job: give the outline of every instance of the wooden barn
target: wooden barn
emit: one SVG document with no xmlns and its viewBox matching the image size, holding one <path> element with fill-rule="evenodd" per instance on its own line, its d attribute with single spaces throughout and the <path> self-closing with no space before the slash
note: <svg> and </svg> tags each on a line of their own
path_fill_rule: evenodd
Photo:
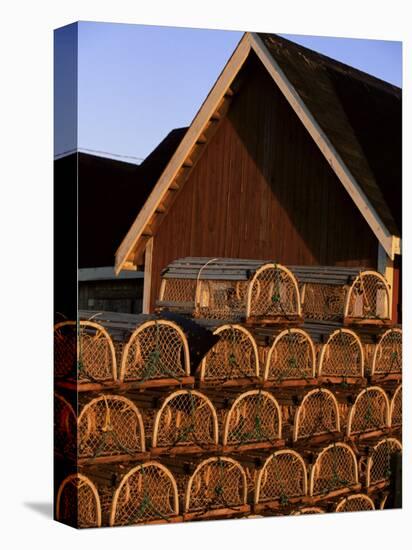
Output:
<svg viewBox="0 0 412 550">
<path fill-rule="evenodd" d="M 115 271 L 117 275 L 126 270 L 144 271 L 143 311 L 152 311 L 158 295 L 162 270 L 174 259 L 189 256 L 271 259 L 285 265 L 359 266 L 376 269 L 384 273 L 392 287 L 393 320 L 400 321 L 401 221 L 401 89 L 353 68 L 297 45 L 276 35 L 247 33 L 243 37 L 145 201 L 116 252 Z"/>
</svg>

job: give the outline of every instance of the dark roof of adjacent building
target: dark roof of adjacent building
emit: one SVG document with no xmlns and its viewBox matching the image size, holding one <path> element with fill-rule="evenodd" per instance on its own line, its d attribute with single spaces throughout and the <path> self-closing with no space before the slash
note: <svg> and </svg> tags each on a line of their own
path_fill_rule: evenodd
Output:
<svg viewBox="0 0 412 550">
<path fill-rule="evenodd" d="M 333 145 L 390 232 L 399 236 L 401 231 L 402 125 L 402 94 L 401 89 L 368 74 L 318 53 L 276 35 L 259 33 L 259 35 L 269 52 L 300 96 L 313 116 Z"/>
<path fill-rule="evenodd" d="M 101 157 L 81 152 L 70 155 L 70 157 L 77 157 L 78 167 L 78 220 L 79 234 L 78 254 L 79 268 L 112 266 L 116 250 L 129 227 L 144 204 L 169 160 L 178 146 L 187 128 L 180 128 L 171 131 L 140 165 L 133 164 L 109 158 Z M 64 156 L 55 161 L 55 184 L 76 185 L 76 181 L 68 181 L 64 176 L 65 167 L 74 160 Z"/>
</svg>

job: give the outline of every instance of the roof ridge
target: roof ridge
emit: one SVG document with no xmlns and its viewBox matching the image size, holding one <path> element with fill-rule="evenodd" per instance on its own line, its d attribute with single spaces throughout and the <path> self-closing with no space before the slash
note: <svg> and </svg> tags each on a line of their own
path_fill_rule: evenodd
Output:
<svg viewBox="0 0 412 550">
<path fill-rule="evenodd" d="M 403 89 L 369 73 L 328 56 L 315 50 L 306 47 L 275 33 L 256 33 L 261 37 L 269 38 L 275 45 L 291 47 L 295 48 L 300 54 L 306 53 L 310 57 L 312 57 L 311 61 L 314 61 L 323 65 L 327 68 L 331 68 L 340 70 L 359 80 L 363 80 L 367 84 L 383 89 L 384 92 L 390 93 L 396 95 L 401 95 Z M 276 38 L 276 42 L 272 40 Z"/>
</svg>

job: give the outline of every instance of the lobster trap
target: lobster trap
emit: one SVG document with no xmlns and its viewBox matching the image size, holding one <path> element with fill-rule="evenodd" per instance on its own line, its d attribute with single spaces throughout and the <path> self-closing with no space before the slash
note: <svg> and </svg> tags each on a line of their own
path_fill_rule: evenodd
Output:
<svg viewBox="0 0 412 550">
<path fill-rule="evenodd" d="M 335 512 L 349 512 L 370 511 L 375 510 L 375 506 L 373 501 L 368 495 L 364 494 L 354 494 L 346 497 L 340 500 L 337 504 L 335 508 Z"/>
<path fill-rule="evenodd" d="M 299 320 L 301 316 L 299 289 L 295 278 L 291 271 L 279 264 L 252 260 L 244 260 L 221 258 L 184 258 L 173 262 L 163 271 L 158 307 L 181 313 L 188 313 L 196 317 L 211 319 L 223 319 L 234 322 L 242 321 L 253 322 L 257 321 L 272 322 L 290 322 Z"/>
<path fill-rule="evenodd" d="M 257 346 L 253 337 L 249 331 L 240 325 L 232 324 L 226 324 L 215 329 L 213 334 L 218 336 L 219 340 L 209 351 L 202 360 L 200 367 L 200 381 L 201 385 L 207 385 L 222 384 L 230 386 L 239 384 L 241 381 L 252 382 L 258 380 L 259 376 L 259 362 Z"/>
<path fill-rule="evenodd" d="M 138 382 L 150 385 L 150 381 L 161 379 L 170 379 L 180 383 L 190 375 L 190 365 L 189 350 L 186 336 L 179 326 L 172 321 L 161 319 L 153 319 L 140 324 L 132 333 L 123 349 L 120 373 L 120 382 Z"/>
<path fill-rule="evenodd" d="M 347 435 L 349 438 L 354 437 L 362 438 L 380 435 L 389 427 L 390 421 L 390 405 L 389 400 L 384 390 L 376 386 L 372 386 L 364 389 L 358 395 L 349 412 L 347 426 Z"/>
<path fill-rule="evenodd" d="M 223 427 L 222 442 L 224 450 L 242 450 L 252 448 L 252 449 L 278 446 L 284 443 L 281 439 L 282 431 L 282 417 L 281 410 L 277 401 L 270 393 L 260 390 L 250 390 L 238 396 L 227 413 L 224 420 Z"/>
<path fill-rule="evenodd" d="M 250 508 L 247 504 L 247 483 L 245 471 L 237 461 L 229 457 L 218 456 L 206 459 L 200 462 L 188 481 L 184 497 L 184 519 L 188 519 L 227 516 L 248 512 Z"/>
<path fill-rule="evenodd" d="M 76 414 L 71 404 L 62 396 L 56 393 L 54 395 L 54 448 L 57 453 L 67 457 L 74 458 L 76 454 L 76 444 L 77 422 Z"/>
<path fill-rule="evenodd" d="M 391 401 L 390 408 L 390 425 L 392 429 L 394 429 L 402 427 L 402 385 L 399 385 L 395 391 Z"/>
<path fill-rule="evenodd" d="M 349 289 L 345 305 L 344 316 L 345 322 L 380 321 L 390 321 L 391 303 L 391 295 L 390 288 L 385 278 L 379 273 L 375 271 L 360 271 L 356 278 Z"/>
<path fill-rule="evenodd" d="M 402 372 L 402 330 L 398 328 L 393 328 L 388 330 L 382 335 L 377 343 L 373 347 L 371 351 L 370 370 L 370 374 L 372 378 L 379 379 L 388 377 L 397 379 L 401 378 Z"/>
<path fill-rule="evenodd" d="M 114 494 L 110 514 L 110 526 L 127 525 L 143 523 L 160 523 L 173 521 L 177 516 L 179 512 L 178 492 L 176 482 L 171 472 L 163 465 L 155 461 L 148 461 L 131 469 L 122 479 Z"/>
<path fill-rule="evenodd" d="M 351 379 L 358 379 L 364 377 L 364 350 L 360 339 L 354 331 L 348 329 L 342 328 L 331 333 L 326 342 L 322 347 L 319 357 L 318 373 L 318 377 L 332 382 L 347 381 Z"/>
<path fill-rule="evenodd" d="M 263 377 L 265 384 L 274 385 L 282 385 L 293 384 L 293 381 L 302 381 L 306 382 L 313 381 L 316 375 L 316 354 L 315 347 L 311 338 L 307 332 L 298 328 L 290 328 L 282 331 L 276 336 L 266 356 Z"/>
<path fill-rule="evenodd" d="M 368 490 L 388 486 L 392 473 L 392 457 L 396 454 L 402 452 L 402 444 L 395 438 L 385 438 L 376 444 L 366 462 L 366 481 L 365 483 Z"/>
<path fill-rule="evenodd" d="M 300 454 L 295 451 L 288 449 L 284 449 L 275 452 L 266 460 L 262 468 L 259 472 L 256 481 L 254 498 L 255 506 L 255 511 L 261 511 L 265 509 L 278 509 L 303 500 L 307 494 L 307 472 L 305 463 Z"/>
<path fill-rule="evenodd" d="M 179 390 L 172 393 L 166 398 L 154 419 L 152 445 L 152 452 L 165 453 L 172 452 L 198 452 L 203 449 L 215 448 L 218 442 L 218 421 L 215 408 L 209 398 L 195 390 Z"/>
<path fill-rule="evenodd" d="M 79 473 L 75 473 L 65 478 L 59 487 L 56 499 L 56 519 L 64 523 L 77 528 L 87 528 L 100 527 L 102 518 L 100 498 L 95 485 L 89 478 Z"/>
<path fill-rule="evenodd" d="M 117 375 L 116 353 L 112 339 L 104 327 L 95 322 L 83 320 L 77 321 L 65 321 L 58 323 L 54 326 L 54 366 L 56 379 L 73 379 L 80 383 L 93 382 L 116 381 Z"/>
<path fill-rule="evenodd" d="M 291 270 L 298 280 L 300 289 L 303 314 L 306 320 L 329 321 L 336 321 L 349 323 L 387 322 L 390 318 L 390 288 L 384 277 L 378 272 L 360 268 L 307 266 L 291 266 Z"/>
<path fill-rule="evenodd" d="M 293 441 L 297 442 L 303 440 L 310 438 L 323 439 L 329 436 L 336 436 L 340 431 L 340 420 L 338 403 L 333 393 L 327 389 L 317 388 L 309 392 L 304 396 L 300 405 L 297 409 L 295 414 L 293 430 Z"/>
<path fill-rule="evenodd" d="M 318 455 L 315 462 L 312 466 L 309 478 L 309 494 L 316 499 L 321 499 L 333 496 L 354 490 L 358 490 L 360 486 L 358 482 L 358 470 L 356 457 L 352 449 L 345 443 L 338 442 L 331 444 L 322 450 Z"/>
<path fill-rule="evenodd" d="M 84 406 L 78 418 L 78 451 L 79 461 L 94 462 L 103 462 L 116 456 L 118 461 L 122 458 L 130 458 L 145 452 L 145 437 L 143 421 L 140 412 L 133 402 L 123 396 L 109 395 L 103 395 L 92 400 Z"/>
</svg>

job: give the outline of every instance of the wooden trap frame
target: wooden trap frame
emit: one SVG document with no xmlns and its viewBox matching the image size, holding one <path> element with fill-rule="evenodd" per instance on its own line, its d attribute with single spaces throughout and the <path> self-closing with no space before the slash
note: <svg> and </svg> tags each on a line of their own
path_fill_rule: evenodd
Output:
<svg viewBox="0 0 412 550">
<path fill-rule="evenodd" d="M 72 406 L 64 397 L 55 392 L 54 397 L 54 447 L 57 454 L 71 458 L 75 458 L 76 454 L 76 443 L 77 421 L 76 414 Z"/>
<path fill-rule="evenodd" d="M 218 443 L 218 420 L 215 407 L 208 397 L 195 390 L 179 390 L 170 394 L 164 401 L 154 419 L 153 429 L 152 448 L 151 452 L 156 454 L 189 453 L 215 449 Z"/>
<path fill-rule="evenodd" d="M 379 272 L 369 270 L 360 272 L 350 287 L 346 299 L 344 314 L 344 321 L 347 323 L 378 322 L 389 322 L 391 314 L 391 293 L 389 285 L 386 280 Z"/>
<path fill-rule="evenodd" d="M 257 475 L 254 496 L 254 509 L 256 513 L 265 510 L 278 510 L 291 504 L 295 504 L 304 501 L 307 495 L 308 490 L 307 481 L 307 471 L 305 463 L 300 454 L 293 450 L 289 449 L 282 449 L 274 453 L 267 459 Z"/>
<path fill-rule="evenodd" d="M 402 427 L 402 385 L 399 385 L 395 391 L 391 400 L 390 407 L 390 425 L 392 429 L 398 429 Z"/>
<path fill-rule="evenodd" d="M 348 438 L 356 438 L 375 437 L 381 435 L 389 428 L 390 420 L 390 403 L 385 391 L 381 388 L 376 386 L 372 386 L 364 389 L 357 395 L 356 399 L 349 412 L 346 431 Z"/>
<path fill-rule="evenodd" d="M 388 330 L 382 335 L 377 344 L 373 345 L 373 350 L 371 354 L 370 369 L 370 375 L 372 380 L 392 379 L 399 380 L 402 376 L 402 330 L 398 328 L 393 328 Z"/>
<path fill-rule="evenodd" d="M 318 379 L 332 383 L 349 382 L 357 382 L 364 377 L 364 366 L 365 360 L 363 347 L 360 339 L 354 331 L 345 328 L 341 328 L 331 333 L 326 342 L 321 348 L 318 367 Z"/>
<path fill-rule="evenodd" d="M 308 333 L 298 328 L 289 328 L 280 332 L 274 340 L 266 356 L 263 376 L 264 384 L 269 386 L 276 385 L 297 385 L 309 383 L 314 381 L 316 374 L 316 352 L 314 344 Z"/>
<path fill-rule="evenodd" d="M 102 519 L 101 506 L 99 495 L 95 485 L 89 478 L 79 472 L 68 476 L 64 479 L 59 488 L 56 499 L 56 519 L 61 522 L 77 528 L 87 528 L 100 527 Z"/>
<path fill-rule="evenodd" d="M 298 510 L 293 511 L 290 515 L 308 515 L 321 514 L 326 513 L 324 512 L 326 511 L 319 507 L 313 506 L 307 506 L 309 507 L 304 507 Z"/>
<path fill-rule="evenodd" d="M 306 320 L 327 321 L 338 321 L 348 323 L 372 323 L 377 322 L 382 323 L 389 322 L 391 307 L 390 301 L 391 295 L 388 283 L 380 273 L 370 270 L 365 271 L 361 268 L 355 268 L 324 266 L 292 266 L 291 268 L 299 283 L 303 313 Z"/>
<path fill-rule="evenodd" d="M 184 511 L 183 516 L 184 520 L 228 517 L 249 512 L 250 508 L 247 504 L 247 483 L 245 471 L 239 462 L 229 457 L 218 456 L 205 459 L 200 462 L 188 480 L 184 496 Z"/>
<path fill-rule="evenodd" d="M 103 395 L 93 399 L 83 407 L 78 418 L 78 452 L 79 462 L 108 462 L 114 460 L 118 461 L 141 456 L 145 451 L 145 435 L 142 417 L 140 412 L 133 402 L 124 397 L 115 395 Z"/>
<path fill-rule="evenodd" d="M 113 497 L 110 514 L 110 526 L 127 525 L 143 523 L 164 523 L 178 520 L 179 505 L 177 485 L 173 475 L 166 467 L 155 461 L 147 461 L 133 468 L 125 474 L 115 492 Z"/>
<path fill-rule="evenodd" d="M 251 260 L 219 258 L 183 258 L 172 263 L 163 272 L 158 307 L 178 312 L 189 313 L 196 317 L 211 319 L 223 319 L 234 322 L 243 321 L 252 322 L 294 322 L 301 319 L 300 295 L 296 280 L 292 272 L 280 264 Z"/>
<path fill-rule="evenodd" d="M 148 320 L 139 325 L 133 332 L 123 349 L 120 373 L 120 383 L 137 382 L 142 386 L 149 386 L 162 379 L 166 383 L 171 380 L 182 384 L 190 374 L 190 362 L 188 342 L 185 334 L 175 322 L 164 319 Z"/>
<path fill-rule="evenodd" d="M 388 486 L 390 481 L 391 471 L 391 462 L 393 454 L 402 452 L 402 445 L 398 439 L 390 437 L 380 440 L 374 447 L 366 462 L 366 479 L 365 484 L 368 492 Z"/>
<path fill-rule="evenodd" d="M 308 392 L 303 398 L 300 404 L 296 410 L 293 429 L 293 441 L 296 442 L 309 439 L 313 441 L 320 440 L 330 437 L 335 437 L 340 431 L 340 421 L 339 408 L 337 400 L 333 393 L 329 390 L 324 388 L 317 388 Z"/>
<path fill-rule="evenodd" d="M 257 346 L 253 337 L 249 331 L 240 325 L 234 324 L 226 324 L 217 328 L 212 334 L 219 336 L 219 341 L 210 349 L 201 362 L 199 379 L 201 386 L 221 384 L 225 386 L 238 385 L 255 382 L 259 380 L 259 359 Z"/>
<path fill-rule="evenodd" d="M 335 507 L 335 512 L 349 512 L 370 511 L 375 510 L 375 506 L 373 501 L 368 495 L 359 493 L 347 496 L 343 498 L 339 501 Z"/>
<path fill-rule="evenodd" d="M 93 321 L 79 320 L 81 321 L 65 321 L 57 323 L 54 327 L 54 366 L 56 379 L 73 379 L 80 383 L 95 382 L 116 381 L 117 375 L 116 353 L 112 339 L 104 327 Z"/>
<path fill-rule="evenodd" d="M 341 494 L 361 489 L 358 480 L 358 469 L 356 457 L 354 452 L 350 446 L 341 442 L 334 442 L 325 448 L 320 452 L 311 468 L 309 479 L 309 493 L 314 501 L 321 500 Z"/>
<path fill-rule="evenodd" d="M 225 416 L 223 424 L 222 443 L 224 451 L 239 451 L 249 449 L 276 447 L 285 444 L 281 438 L 282 434 L 282 414 L 278 403 L 274 397 L 268 392 L 259 389 L 245 392 L 238 396 Z"/>
</svg>

